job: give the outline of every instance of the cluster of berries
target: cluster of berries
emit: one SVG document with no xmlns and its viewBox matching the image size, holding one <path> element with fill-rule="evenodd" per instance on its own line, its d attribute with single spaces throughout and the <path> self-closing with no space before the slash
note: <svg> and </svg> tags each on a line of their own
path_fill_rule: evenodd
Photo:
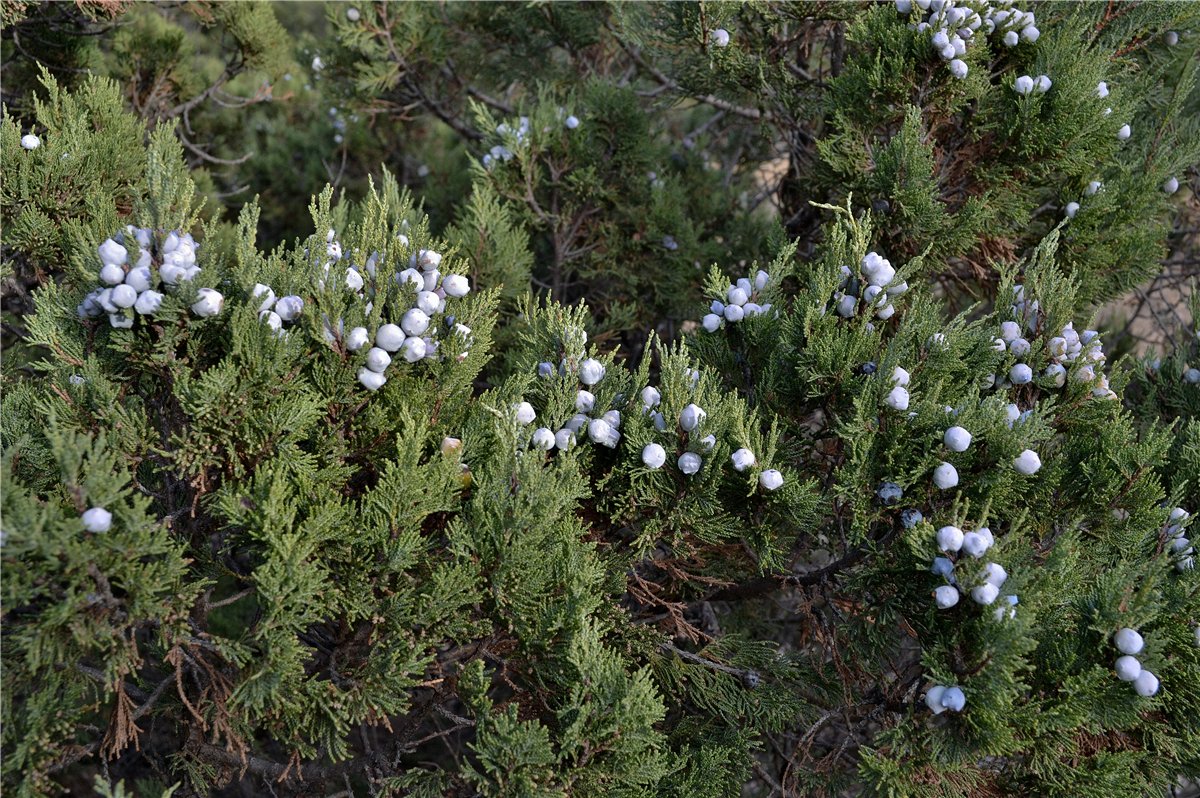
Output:
<svg viewBox="0 0 1200 798">
<path fill-rule="evenodd" d="M 1123 628 L 1114 635 L 1114 644 L 1122 656 L 1118 657 L 1114 664 L 1114 670 L 1120 680 L 1132 683 L 1136 693 L 1143 697 L 1151 697 L 1157 693 L 1160 685 L 1159 679 L 1150 671 L 1143 668 L 1141 662 L 1135 657 L 1144 649 L 1144 640 L 1141 634 L 1131 628 Z"/>
<path fill-rule="evenodd" d="M 515 127 L 503 122 L 497 126 L 495 132 L 504 139 L 505 143 L 494 145 L 482 158 L 482 165 L 489 170 L 499 163 L 506 163 L 512 160 L 515 156 L 514 148 L 520 148 L 525 146 L 529 143 L 531 127 L 529 116 L 520 116 Z M 576 130 L 581 124 L 579 117 L 568 113 L 563 108 L 559 108 L 557 114 L 560 121 L 567 130 Z"/>
<path fill-rule="evenodd" d="M 832 298 L 837 315 L 846 318 L 855 317 L 860 311 L 860 299 L 865 310 L 873 311 L 875 316 L 883 321 L 889 319 L 896 313 L 892 300 L 908 291 L 908 283 L 896 280 L 896 270 L 888 260 L 872 250 L 860 260 L 860 270 L 857 275 L 846 265 L 841 266 L 843 281 Z"/>
<path fill-rule="evenodd" d="M 988 2 L 967 4 L 953 0 L 894 0 L 899 14 L 911 15 L 915 6 L 920 12 L 919 21 L 909 22 L 909 28 L 929 35 L 932 46 L 948 67 L 954 78 L 963 79 L 968 75 L 968 65 L 960 58 L 966 54 L 969 44 L 982 28 L 983 36 L 999 33 L 1005 46 L 1014 47 L 1023 40 L 1031 43 L 1037 41 L 1041 33 L 1036 26 L 1034 13 L 1013 8 L 1011 2 L 992 3 Z"/>
<path fill-rule="evenodd" d="M 564 376 L 569 373 L 575 374 L 584 387 L 577 390 L 575 402 L 576 414 L 556 432 L 547 427 L 540 427 L 534 431 L 530 442 L 534 447 L 547 451 L 556 448 L 564 451 L 574 447 L 577 437 L 585 435 L 594 443 L 614 449 L 620 441 L 622 418 L 620 411 L 614 408 L 596 415 L 596 396 L 590 389 L 601 383 L 607 374 L 607 368 L 599 361 L 591 357 L 580 360 L 578 356 L 563 358 L 557 370 L 550 361 L 538 364 L 538 376 L 549 380 L 557 373 Z M 536 418 L 536 412 L 530 403 L 523 401 L 513 406 L 517 420 L 523 425 L 531 425 Z M 586 343 L 586 333 L 580 330 L 572 330 L 564 337 L 581 345 Z"/>
<path fill-rule="evenodd" d="M 711 333 L 715 332 L 727 323 L 735 323 L 747 318 L 768 312 L 772 307 L 770 303 L 760 304 L 756 301 L 768 284 L 770 279 L 768 273 L 759 269 L 752 279 L 748 277 L 740 278 L 733 284 L 729 285 L 723 298 L 713 298 L 710 307 L 710 313 L 704 316 L 701 323 L 705 330 Z"/>
<path fill-rule="evenodd" d="M 1191 515 L 1181 507 L 1172 508 L 1169 519 L 1169 523 L 1165 529 L 1165 533 L 1172 556 L 1176 557 L 1175 566 L 1177 570 L 1181 572 L 1193 569 L 1195 565 L 1195 550 L 1190 540 L 1186 535 L 1186 527 Z"/>
<path fill-rule="evenodd" d="M 938 609 L 947 609 L 959 603 L 960 592 L 968 592 L 973 600 L 980 605 L 989 606 L 996 601 L 1008 576 L 1007 572 L 1000 564 L 990 561 L 967 583 L 960 581 L 955 571 L 956 564 L 962 564 L 964 554 L 980 560 L 994 544 L 994 538 L 989 528 L 985 527 L 966 532 L 952 524 L 940 528 L 937 533 L 937 547 L 945 556 L 935 557 L 930 571 L 944 578 L 947 583 L 935 589 L 934 599 Z M 1009 605 L 1015 606 L 1017 602 L 1016 595 L 1007 598 Z M 1004 617 L 1002 611 L 997 618 Z"/>
<path fill-rule="evenodd" d="M 385 373 L 397 354 L 406 362 L 415 363 L 423 359 L 438 359 L 442 358 L 441 345 L 450 337 L 456 338 L 468 349 L 472 339 L 472 329 L 455 321 L 454 316 L 444 316 L 446 332 L 439 336 L 439 328 L 434 322 L 435 317 L 445 313 L 447 300 L 466 296 L 470 290 L 469 280 L 465 276 L 452 274 L 443 275 L 439 270 L 443 255 L 433 250 L 422 249 L 410 255 L 408 268 L 396 273 L 395 279 L 402 289 L 411 292 L 411 304 L 402 314 L 399 323 L 385 322 L 372 334 L 366 327 L 355 327 L 344 337 L 347 351 L 358 352 L 374 342 L 367 350 L 364 364 L 358 371 L 358 380 L 369 390 L 376 391 L 386 383 Z M 351 263 L 346 270 L 346 286 L 366 301 L 364 277 Z M 374 252 L 363 266 L 369 278 L 375 280 L 380 255 Z M 342 258 L 341 250 L 330 230 L 328 254 L 334 263 Z M 402 235 L 399 240 L 402 246 L 408 246 L 407 237 Z M 336 339 L 334 331 L 326 329 L 327 338 Z M 456 356 L 461 360 L 467 353 L 465 348 Z M 369 314 L 373 304 L 367 300 L 366 309 Z M 340 335 L 342 323 L 339 319 L 337 331 Z"/>
<path fill-rule="evenodd" d="M 79 318 L 97 318 L 107 314 L 112 328 L 129 329 L 133 326 L 136 314 L 145 316 L 157 313 L 165 296 L 162 291 L 176 288 L 195 279 L 202 270 L 196 264 L 196 243 L 190 234 L 171 231 L 159 243 L 150 229 L 128 226 L 125 231 L 117 236 L 121 241 L 109 238 L 97 249 L 101 265 L 98 275 L 101 285 L 86 296 L 77 308 Z M 199 317 L 212 317 L 222 312 L 224 296 L 212 288 L 199 288 L 190 309 Z M 131 260 L 129 250 L 137 246 L 137 258 Z"/>
</svg>

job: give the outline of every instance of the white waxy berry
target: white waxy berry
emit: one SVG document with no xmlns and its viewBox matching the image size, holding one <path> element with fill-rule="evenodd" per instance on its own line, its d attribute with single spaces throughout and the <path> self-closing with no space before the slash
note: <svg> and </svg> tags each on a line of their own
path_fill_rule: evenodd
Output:
<svg viewBox="0 0 1200 798">
<path fill-rule="evenodd" d="M 372 371 L 382 374 L 391 363 L 391 358 L 388 352 L 381 348 L 377 347 L 372 347 L 368 352 L 366 358 L 366 367 Z"/>
<path fill-rule="evenodd" d="M 270 310 L 276 303 L 276 295 L 269 285 L 257 283 L 252 290 L 251 297 L 256 298 L 263 297 L 262 301 L 258 309 L 260 313 Z"/>
<path fill-rule="evenodd" d="M 1009 378 L 1012 383 L 1016 385 L 1026 384 L 1032 381 L 1033 376 L 1031 367 L 1023 363 L 1018 363 L 1011 368 L 1009 374 Z"/>
<path fill-rule="evenodd" d="M 696 404 L 690 403 L 680 412 L 679 423 L 682 429 L 689 432 L 695 430 L 704 420 L 707 416 L 706 412 Z"/>
<path fill-rule="evenodd" d="M 369 331 L 364 327 L 355 327 L 350 332 L 346 338 L 346 346 L 349 351 L 357 351 L 367 344 L 369 337 Z M 380 339 L 378 333 L 375 340 L 378 345 Z"/>
<path fill-rule="evenodd" d="M 197 315 L 203 317 L 210 317 L 218 315 L 222 311 L 224 298 L 220 292 L 210 288 L 201 288 L 198 292 L 196 301 L 191 306 L 192 311 Z"/>
<path fill-rule="evenodd" d="M 591 392 L 584 390 L 580 390 L 577 394 L 575 402 L 575 407 L 578 412 L 583 413 L 589 413 L 593 410 L 595 403 L 595 397 Z"/>
<path fill-rule="evenodd" d="M 972 589 L 971 594 L 973 600 L 977 603 L 986 606 L 991 604 L 995 601 L 999 594 L 999 590 L 996 585 L 989 583 L 985 583 Z"/>
<path fill-rule="evenodd" d="M 397 325 L 388 323 L 380 326 L 375 335 L 375 345 L 380 348 L 388 352 L 395 352 L 399 350 L 403 343 L 406 337 L 403 330 Z"/>
<path fill-rule="evenodd" d="M 123 314 L 109 313 L 109 321 L 112 328 L 119 329 L 131 329 L 135 320 L 131 316 L 127 316 Z"/>
<path fill-rule="evenodd" d="M 733 323 L 740 322 L 745 316 L 745 311 L 743 307 L 733 304 L 728 304 L 724 310 L 724 315 L 726 320 Z"/>
<path fill-rule="evenodd" d="M 641 457 L 643 464 L 649 468 L 654 469 L 660 468 L 664 465 L 666 458 L 666 453 L 664 448 L 660 445 L 656 443 L 649 443 L 642 450 Z"/>
<path fill-rule="evenodd" d="M 953 712 L 961 712 L 965 707 L 965 695 L 962 689 L 956 686 L 951 686 L 946 689 L 942 696 L 942 704 L 944 708 Z"/>
<path fill-rule="evenodd" d="M 700 469 L 703 462 L 699 454 L 691 452 L 686 452 L 678 458 L 677 464 L 680 471 L 687 475 L 695 475 Z"/>
<path fill-rule="evenodd" d="M 105 264 L 100 271 L 99 275 L 101 282 L 108 286 L 116 286 L 122 284 L 126 277 L 126 273 L 120 265 L 112 264 Z"/>
<path fill-rule="evenodd" d="M 22 147 L 27 150 L 36 150 L 41 144 L 39 137 L 33 134 L 25 134 L 20 141 Z"/>
<path fill-rule="evenodd" d="M 1102 99 L 1108 97 L 1110 92 L 1106 82 L 1102 81 L 1097 84 L 1095 92 L 1098 97 Z"/>
<path fill-rule="evenodd" d="M 1142 697 L 1152 697 L 1157 693 L 1160 685 L 1159 680 L 1153 673 L 1147 670 L 1143 669 L 1133 681 L 1133 686 L 1136 693 Z"/>
<path fill-rule="evenodd" d="M 882 259 L 875 267 L 869 278 L 870 285 L 877 287 L 884 287 L 891 283 L 895 276 L 895 269 L 888 260 Z"/>
<path fill-rule="evenodd" d="M 532 405 L 526 401 L 522 401 L 514 406 L 515 410 L 516 420 L 523 425 L 527 425 L 533 422 L 536 417 L 536 413 Z"/>
<path fill-rule="evenodd" d="M 995 543 L 995 539 L 989 527 L 981 527 L 974 532 L 979 538 L 983 540 L 985 548 L 991 548 Z"/>
<path fill-rule="evenodd" d="M 769 274 L 765 271 L 760 269 L 756 271 L 754 278 L 754 287 L 756 291 L 760 291 L 765 288 L 769 281 Z"/>
<path fill-rule="evenodd" d="M 1118 140 L 1125 141 L 1131 137 L 1131 130 L 1130 125 L 1124 123 L 1118 130 L 1116 135 Z"/>
<path fill-rule="evenodd" d="M 640 394 L 643 406 L 648 409 L 657 406 L 661 400 L 661 394 L 657 389 L 652 386 L 648 386 L 643 388 Z"/>
<path fill-rule="evenodd" d="M 1092 196 L 1099 192 L 1103 188 L 1103 183 L 1100 181 L 1090 181 L 1084 191 L 1087 196 Z"/>
<path fill-rule="evenodd" d="M 971 433 L 961 426 L 952 426 L 945 431 L 943 438 L 944 443 L 947 448 L 954 452 L 963 452 L 968 449 L 972 441 L 972 437 Z"/>
<path fill-rule="evenodd" d="M 710 39 L 713 45 L 719 48 L 724 48 L 728 46 L 730 42 L 730 33 L 726 30 L 722 28 L 717 28 L 710 32 Z"/>
<path fill-rule="evenodd" d="M 116 305 L 111 302 L 112 288 L 106 288 L 98 293 L 95 300 L 102 306 L 103 310 L 109 313 L 115 313 L 119 310 Z"/>
<path fill-rule="evenodd" d="M 705 452 L 710 452 L 716 447 L 716 440 L 715 435 L 709 434 L 700 439 L 700 442 Z"/>
<path fill-rule="evenodd" d="M 418 308 L 410 308 L 403 316 L 401 320 L 400 326 L 406 335 L 411 336 L 418 336 L 424 333 L 428 329 L 430 321 L 429 316 Z"/>
<path fill-rule="evenodd" d="M 120 266 L 126 263 L 128 254 L 126 248 L 110 238 L 104 241 L 97 250 L 102 264 Z"/>
<path fill-rule="evenodd" d="M 614 409 L 605 412 L 602 416 L 603 419 L 613 427 L 613 429 L 619 429 L 621 425 L 621 413 Z"/>
<path fill-rule="evenodd" d="M 112 513 L 101 507 L 93 507 L 83 513 L 81 517 L 85 530 L 94 533 L 102 533 L 110 530 L 112 522 Z"/>
<path fill-rule="evenodd" d="M 954 606 L 959 602 L 960 596 L 959 592 L 955 587 L 948 585 L 944 585 L 935 589 L 934 594 L 936 605 L 939 609 L 947 609 Z"/>
<path fill-rule="evenodd" d="M 1141 652 L 1144 646 L 1144 639 L 1137 631 L 1131 628 L 1123 628 L 1114 635 L 1114 643 L 1117 648 L 1122 654 L 1131 655 L 1135 655 Z"/>
<path fill-rule="evenodd" d="M 1114 664 L 1114 669 L 1119 679 L 1123 681 L 1130 682 L 1134 681 L 1142 672 L 1142 668 L 1140 662 L 1134 656 L 1126 655 L 1118 658 Z"/>
<path fill-rule="evenodd" d="M 124 284 L 132 288 L 139 294 L 151 288 L 151 273 L 149 267 L 145 266 L 140 266 L 132 269 L 125 276 Z"/>
<path fill-rule="evenodd" d="M 754 453 L 748 449 L 741 448 L 732 453 L 731 458 L 733 466 L 736 471 L 741 472 L 755 465 L 756 461 Z"/>
<path fill-rule="evenodd" d="M 963 544 L 964 538 L 964 532 L 959 528 L 952 525 L 948 525 L 940 528 L 937 533 L 937 543 L 940 550 L 948 552 L 956 552 L 960 550 Z"/>
<path fill-rule="evenodd" d="M 1020 327 L 1016 322 L 1010 321 L 1001 322 L 1001 336 L 1005 342 L 1011 342 L 1019 338 L 1021 332 Z"/>
<path fill-rule="evenodd" d="M 564 125 L 569 129 L 573 130 L 578 128 L 580 124 L 580 120 L 574 115 L 568 115 L 564 121 Z"/>
<path fill-rule="evenodd" d="M 272 331 L 279 332 L 282 327 L 282 321 L 275 311 L 266 310 L 259 313 L 259 319 L 267 325 Z"/>
<path fill-rule="evenodd" d="M 1051 363 L 1043 373 L 1043 377 L 1053 380 L 1054 384 L 1058 387 L 1062 387 L 1065 383 L 1066 379 L 1066 370 L 1062 365 L 1055 363 Z"/>
<path fill-rule="evenodd" d="M 383 374 L 374 371 L 364 366 L 359 369 L 357 376 L 360 383 L 366 388 L 371 391 L 376 391 L 386 383 L 387 379 Z"/>
<path fill-rule="evenodd" d="M 974 531 L 967 531 L 963 535 L 961 550 L 973 557 L 977 559 L 982 557 L 986 552 L 990 546 L 985 537 Z"/>
<path fill-rule="evenodd" d="M 1034 90 L 1042 94 L 1048 92 L 1052 85 L 1052 82 L 1047 75 L 1041 75 L 1034 79 Z"/>
<path fill-rule="evenodd" d="M 590 439 L 595 442 L 610 448 L 615 448 L 621 436 L 619 431 L 612 426 L 605 418 L 591 420 L 588 425 L 588 434 Z"/>
<path fill-rule="evenodd" d="M 901 386 L 907 386 L 910 381 L 910 373 L 906 370 L 899 366 L 896 366 L 893 371 L 891 378 L 894 385 Z"/>
<path fill-rule="evenodd" d="M 416 297 L 416 307 L 429 316 L 431 316 L 438 311 L 441 299 L 437 294 L 431 291 L 419 291 Z"/>
<path fill-rule="evenodd" d="M 960 59 L 956 58 L 949 62 L 949 70 L 952 76 L 958 79 L 965 79 L 969 71 L 968 66 L 965 62 Z"/>
<path fill-rule="evenodd" d="M 451 274 L 444 277 L 442 281 L 442 286 L 448 296 L 458 298 L 465 296 L 470 292 L 470 285 L 468 279 L 464 276 Z"/>
<path fill-rule="evenodd" d="M 895 312 L 895 307 L 891 304 L 886 304 L 885 306 L 876 311 L 876 317 L 885 321 L 891 318 Z"/>
<path fill-rule="evenodd" d="M 942 703 L 944 695 L 947 689 L 945 686 L 939 685 L 930 688 L 925 697 L 925 702 L 934 714 L 940 714 L 947 709 Z"/>
<path fill-rule="evenodd" d="M 1015 47 L 1019 42 L 1019 34 L 1015 31 L 1007 31 L 1003 37 L 1003 41 L 1006 46 Z"/>
<path fill-rule="evenodd" d="M 893 409 L 899 411 L 908 410 L 910 397 L 907 389 L 901 386 L 895 386 L 887 395 L 885 399 L 886 404 Z"/>
<path fill-rule="evenodd" d="M 405 362 L 414 363 L 419 361 L 427 356 L 429 349 L 424 339 L 414 336 L 405 339 L 400 350 Z"/>
<path fill-rule="evenodd" d="M 1013 468 L 1023 475 L 1031 475 L 1037 472 L 1040 468 L 1042 464 L 1039 455 L 1031 450 L 1026 449 L 1013 460 Z"/>
<path fill-rule="evenodd" d="M 114 287 L 110 296 L 110 301 L 119 308 L 125 308 L 132 307 L 135 303 L 137 299 L 137 292 L 129 285 L 122 284 Z"/>
<path fill-rule="evenodd" d="M 571 448 L 575 442 L 575 434 L 571 429 L 563 428 L 555 433 L 555 446 L 560 450 L 565 451 Z"/>
<path fill-rule="evenodd" d="M 536 448 L 548 451 L 554 447 L 556 442 L 555 435 L 549 428 L 542 427 L 535 430 L 532 436 L 532 445 Z"/>
<path fill-rule="evenodd" d="M 703 316 L 701 323 L 703 327 L 707 332 L 712 333 L 716 332 L 721 326 L 722 318 L 714 313 L 710 313 Z"/>
<path fill-rule="evenodd" d="M 304 303 L 303 299 L 298 296 L 290 295 L 278 299 L 275 304 L 275 311 L 283 321 L 293 321 L 298 318 L 303 309 Z"/>
<path fill-rule="evenodd" d="M 1018 337 L 1009 344 L 1009 351 L 1017 357 L 1022 357 L 1028 354 L 1031 348 L 1029 341 L 1021 337 Z"/>
<path fill-rule="evenodd" d="M 403 288 L 407 288 L 414 291 L 424 290 L 424 279 L 420 272 L 413 268 L 409 267 L 397 273 L 396 278 L 397 284 Z"/>
<path fill-rule="evenodd" d="M 440 265 L 442 259 L 442 255 L 434 250 L 426 249 L 422 249 L 412 257 L 411 264 L 427 271 L 435 269 Z"/>
<path fill-rule="evenodd" d="M 986 583 L 999 587 L 1003 586 L 1008 577 L 1006 570 L 1000 565 L 994 562 L 990 562 L 985 565 L 983 570 L 980 575 Z"/>
<path fill-rule="evenodd" d="M 1173 176 L 1167 179 L 1162 185 L 1162 191 L 1170 195 L 1176 193 L 1179 187 L 1179 182 L 1177 178 Z"/>
<path fill-rule="evenodd" d="M 747 291 L 737 286 L 733 286 L 728 289 L 727 296 L 727 309 L 729 305 L 744 306 L 749 299 Z"/>
<path fill-rule="evenodd" d="M 855 315 L 857 308 L 857 297 L 848 294 L 841 297 L 838 302 L 836 309 L 837 314 L 844 318 L 849 318 Z"/>
<path fill-rule="evenodd" d="M 898 12 L 906 15 L 910 13 L 912 9 L 912 0 L 895 0 L 895 6 Z"/>
<path fill-rule="evenodd" d="M 772 491 L 779 489 L 783 485 L 784 479 L 782 473 L 775 469 L 767 469 L 760 474 L 759 483 L 764 489 Z"/>
<path fill-rule="evenodd" d="M 1065 215 L 1069 218 L 1074 218 L 1079 210 L 1081 205 L 1077 202 L 1072 201 L 1067 203 L 1064 209 L 1065 211 Z"/>
<path fill-rule="evenodd" d="M 1015 80 L 1013 88 L 1016 93 L 1023 95 L 1028 95 L 1033 91 L 1034 85 L 1033 78 L 1027 75 L 1022 75 Z"/>
<path fill-rule="evenodd" d="M 1040 35 L 1039 29 L 1035 26 L 1029 25 L 1022 29 L 1021 34 L 1021 38 L 1030 43 L 1036 42 Z"/>
<path fill-rule="evenodd" d="M 137 313 L 144 315 L 150 315 L 158 311 L 164 298 L 164 294 L 151 290 L 147 290 L 139 294 L 134 304 L 134 308 Z"/>
<path fill-rule="evenodd" d="M 943 490 L 952 488 L 958 485 L 959 479 L 957 471 L 953 465 L 947 462 L 943 462 L 935 468 L 933 474 L 933 480 L 936 487 Z"/>
<path fill-rule="evenodd" d="M 581 363 L 579 367 L 579 378 L 582 383 L 589 386 L 595 385 L 605 378 L 606 368 L 599 361 L 592 358 L 588 358 Z"/>
</svg>

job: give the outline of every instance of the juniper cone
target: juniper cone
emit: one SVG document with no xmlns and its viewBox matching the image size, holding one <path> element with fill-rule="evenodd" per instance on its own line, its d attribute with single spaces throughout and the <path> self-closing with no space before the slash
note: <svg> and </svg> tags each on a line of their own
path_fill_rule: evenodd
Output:
<svg viewBox="0 0 1200 798">
<path fill-rule="evenodd" d="M 0 409 L 0 616 L 3 624 L 0 780 L 12 796 L 744 796 L 1132 796 L 1194 793 L 1200 769 L 1200 593 L 1194 555 L 1200 480 L 1200 303 L 1193 285 L 1200 131 L 1197 3 L 905 1 L 890 3 L 3 3 L 4 89 L 0 140 L 3 309 Z"/>
</svg>

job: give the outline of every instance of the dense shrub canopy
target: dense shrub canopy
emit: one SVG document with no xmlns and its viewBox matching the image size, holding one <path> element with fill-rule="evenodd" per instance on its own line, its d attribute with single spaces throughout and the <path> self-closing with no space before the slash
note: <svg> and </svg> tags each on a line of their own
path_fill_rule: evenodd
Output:
<svg viewBox="0 0 1200 798">
<path fill-rule="evenodd" d="M 1200 13 L 1189 3 L 908 3 L 405 4 L 9 4 L 4 7 L 3 216 L 4 337 L 0 527 L 3 586 L 3 784 L 16 795 L 895 795 L 1156 795 L 1200 777 L 1200 591 L 1191 539 L 1200 507 L 1200 341 L 1194 285 L 1166 278 L 1197 273 L 1195 169 L 1200 157 Z M 1103 308 L 1130 295 L 1155 309 L 1166 285 L 1176 305 L 1152 346 Z"/>
</svg>

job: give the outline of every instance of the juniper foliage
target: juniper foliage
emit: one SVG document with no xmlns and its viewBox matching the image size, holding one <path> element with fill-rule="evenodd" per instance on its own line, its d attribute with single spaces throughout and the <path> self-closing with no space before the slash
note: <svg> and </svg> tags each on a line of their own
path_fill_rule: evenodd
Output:
<svg viewBox="0 0 1200 798">
<path fill-rule="evenodd" d="M 365 115 L 374 101 L 426 112 L 401 128 L 448 164 L 469 162 L 456 189 L 410 187 L 403 157 L 354 190 L 305 192 L 303 235 L 275 243 L 295 200 L 268 196 L 215 208 L 176 128 L 146 129 L 103 78 L 64 91 L 51 77 L 36 111 L 41 147 L 22 149 L 20 118 L 7 110 L 2 134 L 6 263 L 52 264 L 22 325 L 21 358 L 6 350 L 2 407 L 3 781 L 14 794 L 211 795 L 243 790 L 281 794 L 488 795 L 1159 795 L 1179 778 L 1200 778 L 1200 597 L 1190 544 L 1200 489 L 1200 335 L 1183 326 L 1162 358 L 1118 358 L 1096 308 L 1157 268 L 1174 207 L 1161 182 L 1196 161 L 1194 33 L 1172 49 L 1159 34 L 1195 19 L 1189 5 L 1035 6 L 1043 36 L 1010 49 L 972 43 L 967 80 L 955 79 L 893 6 L 702 4 L 506 6 L 330 6 L 326 22 L 339 38 L 316 94 Z M 145 257 L 163 302 L 125 328 L 79 311 L 100 280 L 100 247 L 111 236 Z M 420 359 L 393 352 L 382 384 L 371 383 L 369 341 L 419 302 L 433 302 Z M 741 158 L 762 162 L 782 143 L 790 154 L 776 220 L 759 214 Z M 1116 677 L 1114 633 L 1129 627 L 1146 639 L 1138 660 L 1160 683 L 1151 697 Z M 419 297 L 410 283 L 433 270 L 470 279 L 467 296 Z M 176 233 L 194 234 L 200 274 L 168 281 Z M 272 328 L 261 287 L 303 300 L 301 312 Z M 947 526 L 995 538 L 979 553 L 939 543 Z M 1010 87 L 1023 72 L 1053 75 L 1051 92 L 1021 98 Z M 1106 184 L 1069 219 L 1058 210 L 1094 176 Z M 224 295 L 217 314 L 196 311 L 203 287 Z M 964 691 L 958 712 L 932 699 L 942 686 Z M 972 433 L 963 452 L 946 445 L 950 425 Z M 1108 117 L 1093 90 L 1101 78 L 1113 83 Z M 892 260 L 894 278 L 871 277 L 879 254 Z M 950 585 L 958 603 L 939 610 L 932 594 Z M 386 139 L 347 143 L 367 160 Z M 949 463 L 957 483 L 939 488 L 932 474 Z M 1118 145 L 1115 128 L 1132 118 L 1136 137 Z M 689 150 L 670 137 L 700 125 Z M 528 63 L 549 42 L 557 57 Z"/>
</svg>

